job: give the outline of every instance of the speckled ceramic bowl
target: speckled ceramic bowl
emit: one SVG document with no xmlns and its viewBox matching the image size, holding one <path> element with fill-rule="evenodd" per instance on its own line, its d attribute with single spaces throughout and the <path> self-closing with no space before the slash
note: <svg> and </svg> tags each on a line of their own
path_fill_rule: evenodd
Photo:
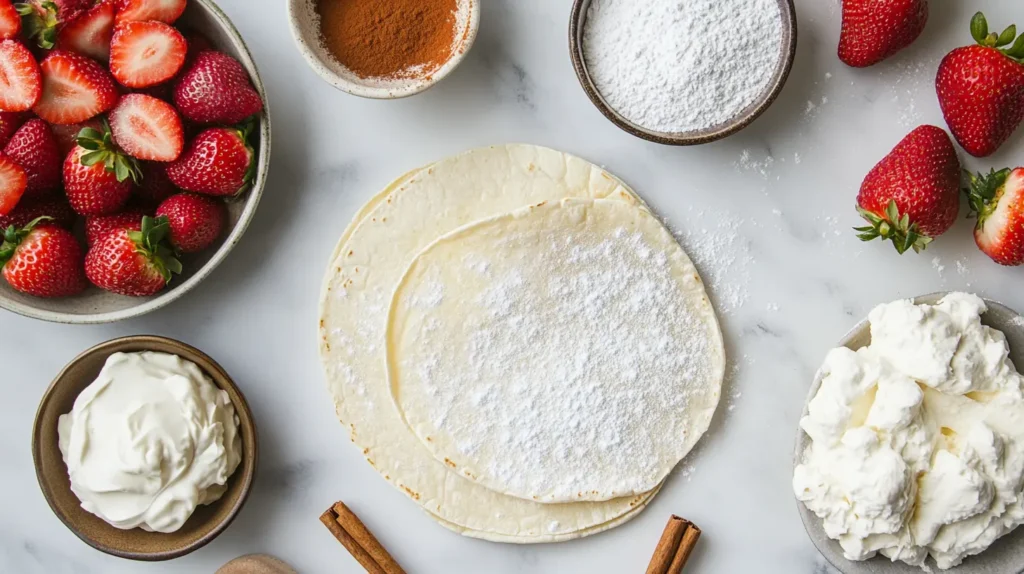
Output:
<svg viewBox="0 0 1024 574">
<path fill-rule="evenodd" d="M 630 121 L 613 109 L 599 92 L 589 73 L 584 55 L 582 37 L 591 0 L 575 0 L 570 17 L 569 39 L 571 59 L 578 78 L 586 94 L 602 114 L 618 127 L 634 136 L 661 144 L 683 146 L 704 144 L 727 137 L 741 130 L 750 124 L 774 103 L 786 82 L 794 62 L 797 44 L 797 21 L 794 0 L 778 0 L 783 25 L 782 54 L 772 78 L 765 90 L 756 100 L 724 124 L 701 130 L 685 132 L 660 132 L 647 129 Z"/>
<path fill-rule="evenodd" d="M 175 276 L 169 287 L 156 296 L 145 298 L 127 297 L 113 294 L 91 287 L 81 295 L 62 299 L 41 299 L 18 293 L 0 279 L 0 307 L 27 316 L 52 322 L 82 324 L 114 322 L 142 315 L 158 309 L 183 296 L 208 276 L 227 256 L 243 235 L 254 214 L 265 186 L 270 160 L 271 129 L 268 104 L 264 87 L 254 62 L 242 38 L 225 13 L 212 0 L 190 0 L 186 11 L 177 24 L 183 28 L 197 31 L 208 37 L 216 49 L 223 51 L 237 59 L 246 69 L 255 88 L 262 98 L 264 106 L 259 125 L 250 142 L 257 154 L 257 168 L 251 188 L 238 198 L 228 202 L 229 219 L 224 235 L 218 244 L 201 253 L 183 257 L 184 270 L 181 276 Z"/>
<path fill-rule="evenodd" d="M 463 60 L 475 41 L 479 29 L 481 0 L 460 0 L 460 29 L 457 33 L 458 41 L 449 60 L 433 73 L 425 77 L 396 81 L 383 81 L 371 78 L 361 78 L 336 61 L 321 43 L 320 22 L 314 0 L 288 0 L 288 15 L 294 41 L 309 66 L 324 80 L 339 90 L 357 96 L 374 99 L 396 99 L 415 95 L 433 86 L 449 75 Z"/>
<path fill-rule="evenodd" d="M 89 349 L 69 363 L 53 382 L 42 398 L 33 427 L 32 450 L 39 485 L 49 506 L 61 521 L 84 542 L 103 552 L 123 558 L 146 561 L 160 561 L 179 557 L 203 547 L 227 528 L 245 503 L 252 487 L 258 462 L 258 437 L 252 414 L 242 393 L 223 369 L 209 357 L 191 346 L 168 338 L 152 336 L 133 336 L 106 342 Z M 136 352 L 153 351 L 175 354 L 198 365 L 213 381 L 217 387 L 227 392 L 237 413 L 242 444 L 242 461 L 228 482 L 228 489 L 220 499 L 211 504 L 199 507 L 179 531 L 167 534 L 148 532 L 141 529 L 123 530 L 114 527 L 81 508 L 79 500 L 71 490 L 67 469 L 59 449 L 57 425 L 60 416 L 71 411 L 77 397 L 96 378 L 108 357 L 115 352 Z"/>
<path fill-rule="evenodd" d="M 858 562 L 845 559 L 840 544 L 826 536 L 820 519 L 798 501 L 797 505 L 806 530 L 813 543 L 828 562 L 844 574 L 921 574 L 922 569 L 901 563 L 893 563 L 884 557 Z M 1019 574 L 1024 571 L 1024 528 L 1020 528 L 998 540 L 982 554 L 967 558 L 961 566 L 947 571 L 953 574 Z M 989 310 L 983 317 L 983 323 L 1001 331 L 1006 335 L 1010 348 L 1011 358 L 1018 367 L 1024 364 L 1024 330 L 1018 313 L 997 302 L 986 300 Z M 855 350 L 870 344 L 870 323 L 866 319 L 858 323 L 838 344 Z M 803 455 L 811 440 L 802 430 L 798 430 L 794 459 L 794 466 L 802 461 Z M 915 298 L 916 303 L 934 304 L 948 293 L 936 293 Z M 807 397 L 807 404 L 818 392 L 824 375 L 819 371 L 816 375 Z M 806 403 L 801 417 L 808 415 L 808 408 Z"/>
</svg>

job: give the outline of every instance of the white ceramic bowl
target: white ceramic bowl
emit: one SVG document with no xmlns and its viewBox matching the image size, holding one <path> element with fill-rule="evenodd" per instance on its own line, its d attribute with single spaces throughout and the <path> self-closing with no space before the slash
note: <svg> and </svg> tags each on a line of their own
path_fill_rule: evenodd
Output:
<svg viewBox="0 0 1024 574">
<path fill-rule="evenodd" d="M 168 288 L 153 297 L 141 298 L 121 296 L 92 287 L 78 296 L 58 299 L 47 299 L 32 297 L 15 291 L 0 279 L 0 307 L 30 317 L 59 323 L 86 324 L 114 322 L 142 315 L 160 308 L 181 297 L 209 275 L 225 258 L 242 236 L 254 214 L 265 184 L 269 166 L 271 137 L 268 103 L 263 85 L 252 57 L 242 38 L 225 13 L 210 0 L 189 0 L 188 7 L 178 24 L 185 28 L 201 33 L 209 39 L 215 48 L 230 55 L 239 61 L 248 72 L 253 85 L 263 100 L 264 106 L 258 129 L 250 142 L 256 152 L 257 169 L 251 188 L 238 198 L 228 202 L 229 219 L 225 233 L 217 245 L 199 253 L 183 257 L 184 271 L 180 276 L 175 276 Z"/>
<path fill-rule="evenodd" d="M 288 0 L 288 14 L 293 37 L 296 45 L 310 67 L 323 79 L 337 89 L 356 96 L 375 99 L 394 99 L 408 97 L 424 91 L 442 80 L 454 70 L 463 60 L 475 41 L 479 27 L 480 17 L 480 0 L 459 0 L 460 10 L 459 22 L 461 38 L 450 59 L 435 72 L 424 78 L 418 78 L 384 81 L 377 79 L 361 78 L 337 62 L 323 46 L 320 37 L 319 16 L 316 11 L 315 0 Z"/>
</svg>

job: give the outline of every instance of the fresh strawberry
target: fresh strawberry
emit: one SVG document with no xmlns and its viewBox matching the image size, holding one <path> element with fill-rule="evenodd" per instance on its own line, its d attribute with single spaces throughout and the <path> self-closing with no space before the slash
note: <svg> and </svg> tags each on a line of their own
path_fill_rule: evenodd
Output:
<svg viewBox="0 0 1024 574">
<path fill-rule="evenodd" d="M 141 208 L 130 208 L 119 213 L 108 215 L 90 216 L 85 219 L 85 232 L 87 245 L 91 247 L 109 233 L 116 230 L 125 229 L 132 231 L 140 231 L 142 218 L 148 214 Z"/>
<path fill-rule="evenodd" d="M 1001 265 L 1016 266 L 1024 264 L 1024 168 L 991 171 L 988 175 L 965 173 L 970 186 L 964 190 L 967 195 L 972 215 L 978 219 L 974 234 L 977 245 L 988 256 Z"/>
<path fill-rule="evenodd" d="M 134 22 L 118 23 L 114 32 L 110 47 L 110 68 L 113 75 L 121 84 L 131 88 L 142 88 L 156 85 L 170 80 L 182 69 L 187 52 L 187 43 L 182 34 L 168 24 L 156 21 Z"/>
<path fill-rule="evenodd" d="M 144 94 L 129 94 L 122 97 L 118 104 L 108 116 L 115 142 L 130 155 L 141 160 L 167 162 L 173 161 L 180 156 L 184 145 L 184 134 L 180 117 L 170 104 Z"/>
<path fill-rule="evenodd" d="M 31 118 L 31 114 L 20 112 L 8 112 L 0 111 L 0 149 L 7 144 L 7 143 L 14 134 L 27 120 Z"/>
<path fill-rule="evenodd" d="M 842 26 L 838 51 L 840 60 L 852 67 L 867 67 L 877 63 L 893 55 L 915 41 L 924 29 L 928 18 L 928 0 L 842 0 Z"/>
<path fill-rule="evenodd" d="M 11 0 L 0 0 L 0 39 L 14 39 L 18 37 L 21 31 L 21 17 Z"/>
<path fill-rule="evenodd" d="M 980 11 L 971 21 L 971 34 L 979 44 L 955 49 L 946 56 L 940 64 L 936 80 L 938 99 L 946 121 L 955 138 L 968 153 L 978 157 L 990 156 L 1005 142 L 1024 119 L 1024 36 L 1016 37 L 1016 28 L 1012 25 L 999 34 L 989 33 L 987 21 Z"/>
<path fill-rule="evenodd" d="M 207 51 L 215 51 L 213 44 L 207 37 L 200 33 L 193 31 L 186 31 L 184 33 L 188 46 L 188 50 L 186 58 L 186 63 L 190 65 L 198 54 Z"/>
<path fill-rule="evenodd" d="M 37 116 L 50 123 L 64 125 L 80 123 L 110 109 L 116 104 L 119 95 L 114 80 L 100 64 L 85 56 L 65 51 L 53 51 L 40 64 L 42 72 L 42 96 L 33 108 Z"/>
<path fill-rule="evenodd" d="M 944 130 L 934 126 L 924 125 L 915 129 L 872 169 L 863 182 L 858 197 L 858 212 L 871 224 L 857 229 L 860 238 L 866 242 L 877 238 L 892 240 L 897 250 L 901 254 L 912 248 L 919 253 L 935 238 L 946 232 L 954 223 L 960 207 L 959 183 L 960 177 L 960 164 L 951 140 Z"/>
<path fill-rule="evenodd" d="M 62 156 L 49 126 L 43 121 L 37 118 L 28 121 L 14 134 L 3 150 L 4 154 L 21 165 L 28 177 L 28 187 L 25 193 L 32 196 L 45 194 L 59 187 L 61 183 L 61 174 Z"/>
<path fill-rule="evenodd" d="M 82 129 L 89 128 L 102 132 L 104 128 L 102 118 L 96 117 L 81 123 L 68 125 L 51 125 L 51 129 L 60 152 L 62 158 L 66 158 L 67 154 L 77 145 L 77 138 Z"/>
<path fill-rule="evenodd" d="M 74 210 L 81 215 L 104 215 L 118 212 L 130 199 L 133 182 L 138 180 L 139 169 L 136 162 L 119 151 L 113 143 L 110 131 L 106 129 L 101 133 L 86 127 L 81 134 L 76 147 L 70 152 L 65 161 L 63 170 L 66 195 Z"/>
<path fill-rule="evenodd" d="M 66 229 L 50 224 L 44 221 L 37 220 L 20 229 L 12 226 L 3 231 L 3 242 L 0 246 L 0 264 L 4 278 L 16 290 L 33 296 L 50 298 L 76 295 L 87 287 L 83 270 L 83 259 L 82 248 L 72 233 Z"/>
<path fill-rule="evenodd" d="M 167 164 L 156 162 L 140 162 L 141 168 L 141 180 L 135 191 L 136 196 L 144 203 L 157 206 L 165 200 L 180 191 L 169 179 L 166 172 Z"/>
<path fill-rule="evenodd" d="M 115 10 L 112 0 L 102 0 L 73 21 L 66 24 L 59 33 L 56 45 L 57 49 L 73 51 L 103 62 L 109 61 L 114 24 Z"/>
<path fill-rule="evenodd" d="M 172 23 L 180 17 L 186 8 L 186 0 L 118 0 L 118 11 L 117 18 L 118 22 L 129 21 L 143 21 L 154 20 L 168 23 Z"/>
<path fill-rule="evenodd" d="M 42 92 L 42 78 L 40 67 L 32 53 L 24 46 L 16 40 L 2 40 L 0 44 L 0 111 L 9 112 L 22 112 L 31 109 L 40 99 Z"/>
<path fill-rule="evenodd" d="M 107 234 L 91 247 L 86 256 L 85 271 L 89 280 L 98 287 L 119 294 L 131 296 L 150 296 L 162 290 L 172 278 L 172 273 L 181 273 L 181 265 L 165 242 L 169 227 L 166 218 L 143 217 L 140 231 L 119 229 Z"/>
<path fill-rule="evenodd" d="M 251 84 L 247 72 L 241 64 L 226 54 L 210 51 L 198 53 L 193 62 L 175 83 L 174 90 L 174 100 L 176 106 L 185 118 L 198 123 L 236 124 L 263 110 L 262 100 Z"/>
<path fill-rule="evenodd" d="M 211 128 L 201 133 L 196 137 L 178 160 L 168 165 L 166 169 L 169 179 L 178 187 L 184 190 L 218 196 L 235 196 L 245 189 L 252 180 L 255 170 L 255 159 L 254 152 L 247 142 L 249 127 L 243 130 L 228 128 Z"/>
<path fill-rule="evenodd" d="M 78 18 L 92 7 L 94 0 L 28 0 L 25 2 L 16 4 L 17 11 L 21 17 L 24 36 L 36 42 L 40 48 L 51 50 L 54 46 L 59 32 L 65 24 L 72 22 Z"/>
<path fill-rule="evenodd" d="M 0 219 L 8 215 L 14 210 L 25 193 L 28 183 L 28 177 L 23 168 L 10 158 L 0 154 Z"/>
<path fill-rule="evenodd" d="M 168 218 L 170 229 L 169 235 L 172 246 L 180 253 L 193 253 L 201 251 L 213 244 L 221 236 L 227 216 L 226 206 L 221 202 L 209 197 L 188 193 L 181 193 L 168 198 L 157 208 L 156 215 Z"/>
<path fill-rule="evenodd" d="M 13 226 L 19 228 L 26 226 L 32 221 L 40 217 L 47 217 L 49 223 L 68 229 L 72 228 L 77 218 L 77 214 L 72 210 L 65 197 L 61 196 L 40 198 L 24 198 L 15 209 L 5 216 L 0 216 L 0 230 Z"/>
</svg>

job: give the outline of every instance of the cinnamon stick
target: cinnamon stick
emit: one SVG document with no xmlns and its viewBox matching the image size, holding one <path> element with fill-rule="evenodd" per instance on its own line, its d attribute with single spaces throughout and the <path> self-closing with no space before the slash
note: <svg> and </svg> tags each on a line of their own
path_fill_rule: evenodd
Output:
<svg viewBox="0 0 1024 574">
<path fill-rule="evenodd" d="M 360 520 L 344 503 L 339 501 L 321 515 L 320 520 L 363 567 L 370 574 L 406 574 L 404 571 Z"/>
<path fill-rule="evenodd" d="M 673 514 L 669 520 L 660 539 L 645 574 L 679 574 L 686 564 L 701 534 L 701 530 L 691 522 Z"/>
</svg>

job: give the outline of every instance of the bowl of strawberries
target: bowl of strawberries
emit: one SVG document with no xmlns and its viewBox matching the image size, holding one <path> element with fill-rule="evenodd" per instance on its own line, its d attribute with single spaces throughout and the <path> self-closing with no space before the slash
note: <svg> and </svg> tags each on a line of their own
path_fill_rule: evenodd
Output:
<svg viewBox="0 0 1024 574">
<path fill-rule="evenodd" d="M 264 186 L 270 160 L 270 124 L 264 88 L 246 44 L 225 14 L 209 0 L 0 0 L 0 276 L 0 307 L 30 317 L 62 323 L 105 323 L 142 315 L 176 300 L 208 276 L 240 239 L 253 216 Z"/>
</svg>

